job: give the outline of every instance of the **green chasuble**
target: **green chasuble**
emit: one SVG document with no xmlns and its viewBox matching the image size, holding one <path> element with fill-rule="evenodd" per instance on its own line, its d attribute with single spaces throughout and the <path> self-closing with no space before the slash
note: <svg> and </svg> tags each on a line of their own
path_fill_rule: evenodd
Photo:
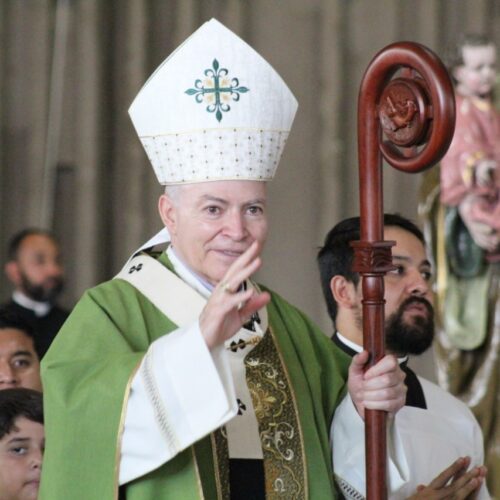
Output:
<svg viewBox="0 0 500 500">
<path fill-rule="evenodd" d="M 57 336 L 42 363 L 44 394 L 46 445 L 40 494 L 40 500 L 111 500 L 120 497 L 129 500 L 179 500 L 228 498 L 227 480 L 228 460 L 222 431 L 218 430 L 199 441 L 153 471 L 119 488 L 118 479 L 121 435 L 131 381 L 147 349 L 153 341 L 178 327 L 128 282 L 116 278 L 86 292 Z M 247 379 L 259 424 L 259 431 L 263 448 L 267 498 L 291 498 L 289 493 L 280 493 L 280 480 L 294 482 L 293 498 L 328 499 L 335 498 L 329 441 L 329 431 L 334 411 L 344 394 L 344 381 L 339 367 L 348 363 L 348 356 L 336 350 L 332 342 L 305 316 L 275 293 L 271 293 L 272 301 L 267 307 L 269 327 L 263 339 L 249 354 L 245 360 Z M 268 410 L 276 402 L 282 405 L 279 410 L 296 429 L 292 460 L 280 454 L 279 446 L 266 433 L 266 429 L 278 425 Z M 279 369 L 278 383 L 273 389 L 267 380 L 264 366 L 269 362 Z M 162 254 L 159 261 L 171 269 L 167 256 Z"/>
</svg>

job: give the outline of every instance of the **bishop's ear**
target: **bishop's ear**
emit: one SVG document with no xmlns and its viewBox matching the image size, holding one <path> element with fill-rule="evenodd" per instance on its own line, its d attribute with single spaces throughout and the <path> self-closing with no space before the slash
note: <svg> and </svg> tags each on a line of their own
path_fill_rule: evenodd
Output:
<svg viewBox="0 0 500 500">
<path fill-rule="evenodd" d="M 356 287 L 353 282 L 349 281 L 345 277 L 340 275 L 337 275 L 331 278 L 330 284 L 330 288 L 333 298 L 340 308 L 345 308 L 349 309 L 353 307 L 357 304 L 357 300 Z"/>
<path fill-rule="evenodd" d="M 158 208 L 161 219 L 163 223 L 168 230 L 171 236 L 176 234 L 177 220 L 177 208 L 174 202 L 168 195 L 164 193 L 160 196 L 158 204 Z"/>
</svg>

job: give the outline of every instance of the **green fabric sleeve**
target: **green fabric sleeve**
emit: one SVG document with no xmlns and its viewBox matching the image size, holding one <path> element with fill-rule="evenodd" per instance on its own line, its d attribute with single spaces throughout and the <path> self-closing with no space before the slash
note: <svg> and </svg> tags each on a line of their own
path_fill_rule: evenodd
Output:
<svg viewBox="0 0 500 500">
<path fill-rule="evenodd" d="M 44 358 L 42 365 L 47 446 L 45 451 L 40 498 L 50 500 L 83 498 L 100 500 L 115 498 L 118 475 L 118 436 L 123 407 L 127 398 L 127 385 L 150 343 L 156 338 L 176 327 L 168 319 L 158 313 L 148 301 L 140 299 L 129 284 L 116 280 L 88 291 L 77 305 Z"/>
</svg>

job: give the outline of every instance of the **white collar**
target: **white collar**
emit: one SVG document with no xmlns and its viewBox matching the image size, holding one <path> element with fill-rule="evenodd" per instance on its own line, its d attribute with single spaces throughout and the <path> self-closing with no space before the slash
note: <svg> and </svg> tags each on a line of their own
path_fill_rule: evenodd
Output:
<svg viewBox="0 0 500 500">
<path fill-rule="evenodd" d="M 203 297 L 208 298 L 212 292 L 214 287 L 209 283 L 191 270 L 180 258 L 176 253 L 170 244 L 166 250 L 166 253 L 176 272 L 183 280 L 200 293 Z"/>
<path fill-rule="evenodd" d="M 48 314 L 52 308 L 52 304 L 48 302 L 42 302 L 36 301 L 30 298 L 26 295 L 20 291 L 17 290 L 13 292 L 12 297 L 13 301 L 17 303 L 23 307 L 27 309 L 32 310 L 37 317 L 42 317 Z"/>
<path fill-rule="evenodd" d="M 129 261 L 136 255 L 142 251 L 160 245 L 167 243 L 168 245 L 165 251 L 177 274 L 186 282 L 201 294 L 203 297 L 208 298 L 213 289 L 213 286 L 191 271 L 187 265 L 178 257 L 170 243 L 171 239 L 170 235 L 166 227 L 163 227 L 162 229 L 140 247 L 130 256 Z"/>
<path fill-rule="evenodd" d="M 337 329 L 336 334 L 337 336 L 342 343 L 353 350 L 358 353 L 362 352 L 363 348 L 357 344 L 348 339 L 339 333 Z"/>
<path fill-rule="evenodd" d="M 339 333 L 337 329 L 336 334 L 340 341 L 348 347 L 358 353 L 362 352 L 363 348 L 357 344 L 348 339 Z M 397 359 L 399 364 L 406 362 L 408 359 L 408 355 Z"/>
</svg>

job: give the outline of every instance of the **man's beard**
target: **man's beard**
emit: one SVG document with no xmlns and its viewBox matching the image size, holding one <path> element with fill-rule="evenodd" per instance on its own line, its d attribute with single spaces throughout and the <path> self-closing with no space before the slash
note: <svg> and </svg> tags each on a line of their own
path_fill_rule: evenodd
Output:
<svg viewBox="0 0 500 500">
<path fill-rule="evenodd" d="M 434 311 L 432 306 L 428 300 L 420 297 L 409 297 L 400 305 L 398 309 L 387 318 L 385 324 L 385 333 L 386 347 L 388 351 L 398 355 L 403 355 L 410 354 L 419 355 L 428 349 L 432 344 L 434 337 Z M 428 314 L 424 316 L 419 314 L 414 315 L 408 322 L 403 319 L 406 308 L 414 304 L 422 304 L 426 309 Z"/>
<path fill-rule="evenodd" d="M 24 293 L 33 300 L 40 302 L 45 302 L 54 303 L 57 297 L 62 292 L 64 285 L 63 277 L 56 277 L 48 278 L 41 284 L 33 284 L 25 274 L 22 272 L 20 273 L 21 279 L 21 286 Z"/>
</svg>

